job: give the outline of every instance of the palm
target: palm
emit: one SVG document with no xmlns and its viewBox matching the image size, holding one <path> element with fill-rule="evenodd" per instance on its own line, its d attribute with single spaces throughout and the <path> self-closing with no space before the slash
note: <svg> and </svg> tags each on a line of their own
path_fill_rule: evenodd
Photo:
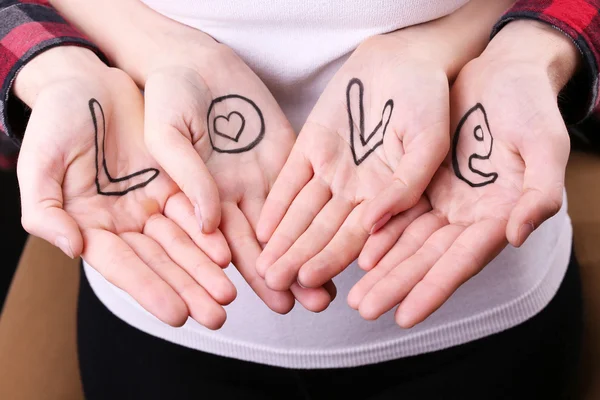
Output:
<svg viewBox="0 0 600 400">
<path fill-rule="evenodd" d="M 490 129 L 487 114 L 482 105 L 478 105 L 463 117 L 462 123 L 457 128 L 453 142 L 454 146 L 451 154 L 439 169 L 427 190 L 427 195 L 435 214 L 446 219 L 451 224 L 467 226 L 487 220 L 494 220 L 507 223 L 511 212 L 522 194 L 525 169 L 525 165 L 520 155 L 511 150 L 517 139 L 509 127 L 516 123 L 504 109 L 502 122 L 492 134 Z M 490 113 L 498 114 L 500 110 L 494 108 L 495 103 L 491 103 Z"/>
<path fill-rule="evenodd" d="M 379 38 L 358 49 L 331 81 L 315 106 L 301 132 L 288 161 L 269 196 L 258 230 L 259 237 L 268 243 L 257 265 L 271 288 L 284 289 L 299 279 L 305 287 L 315 287 L 334 277 L 355 260 L 369 236 L 370 231 L 363 228 L 362 223 L 368 202 L 396 183 L 402 182 L 404 198 L 402 202 L 407 209 L 416 203 L 445 154 L 447 142 L 447 108 L 448 96 L 447 79 L 434 67 L 425 62 L 399 59 L 393 54 L 392 39 Z"/>
<path fill-rule="evenodd" d="M 63 182 L 63 198 L 65 210 L 73 217 L 84 232 L 89 232 L 97 229 L 117 234 L 132 232 L 141 233 L 149 218 L 154 214 L 163 211 L 168 200 L 175 197 L 181 192 L 169 177 L 160 171 L 151 157 L 139 150 L 142 146 L 139 135 L 120 135 L 115 132 L 141 132 L 140 118 L 132 118 L 125 121 L 116 121 L 109 132 L 105 131 L 106 120 L 98 103 L 94 103 L 87 116 L 89 121 L 97 121 L 98 125 L 94 127 L 94 141 L 86 143 L 86 147 L 81 149 L 79 155 L 67 168 Z M 145 172 L 135 177 L 131 177 L 120 182 L 114 182 L 115 178 L 121 179 L 141 170 L 140 166 L 147 167 Z M 88 130 L 90 124 L 85 120 L 85 126 L 75 124 L 74 130 L 83 131 Z M 134 190 L 130 190 L 135 186 L 141 186 Z M 93 111 L 95 118 L 90 118 Z M 103 167 L 106 160 L 106 171 Z"/>
<path fill-rule="evenodd" d="M 236 290 L 217 264 L 228 264 L 229 253 L 221 234 L 203 235 L 189 217 L 194 214 L 192 207 L 183 194 L 147 153 L 143 144 L 143 104 L 140 92 L 126 75 L 120 72 L 113 72 L 108 85 L 64 87 L 40 97 L 29 129 L 33 132 L 24 143 L 25 157 L 21 162 L 22 182 L 53 179 L 61 193 L 49 208 L 60 204 L 69 217 L 61 219 L 59 225 L 79 231 L 83 240 L 82 257 L 110 281 L 128 293 L 150 312 L 169 324 L 180 325 L 190 316 L 210 328 L 218 328 L 226 320 L 223 305 L 233 300 Z M 35 126 L 38 121 L 57 130 L 58 134 L 36 137 Z M 50 169 L 36 173 L 31 154 Z"/>
<path fill-rule="evenodd" d="M 153 154 L 187 194 L 193 184 L 185 184 L 199 168 L 205 168 L 216 185 L 220 204 L 221 228 L 232 252 L 234 265 L 256 293 L 272 309 L 281 313 L 287 313 L 294 305 L 294 297 L 308 309 L 321 310 L 331 301 L 331 296 L 326 289 L 306 289 L 296 285 L 285 291 L 272 291 L 256 273 L 255 261 L 262 249 L 255 233 L 260 213 L 268 193 L 287 158 L 295 139 L 294 132 L 270 92 L 246 65 L 230 50 L 221 48 L 217 57 L 223 68 L 214 68 L 213 64 L 190 64 L 185 68 L 164 68 L 151 75 L 146 83 L 146 123 L 148 127 L 169 127 L 161 132 L 147 139 Z M 169 140 L 191 142 L 192 146 L 165 147 L 164 133 L 169 134 Z M 186 168 L 175 170 L 173 159 L 196 160 Z M 207 178 L 198 175 L 196 181 Z M 201 61 L 205 56 L 196 57 Z"/>
</svg>

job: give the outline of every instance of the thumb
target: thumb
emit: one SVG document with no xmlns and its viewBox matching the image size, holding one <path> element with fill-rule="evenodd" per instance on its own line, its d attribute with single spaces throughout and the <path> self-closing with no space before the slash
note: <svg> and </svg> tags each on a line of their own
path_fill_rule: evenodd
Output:
<svg viewBox="0 0 600 400">
<path fill-rule="evenodd" d="M 144 129 L 145 142 L 150 152 L 155 159 L 186 195 L 194 207 L 196 216 L 202 232 L 208 234 L 217 230 L 221 219 L 221 209 L 218 189 L 202 158 L 194 147 L 192 141 L 191 122 L 186 117 L 196 120 L 196 115 L 205 115 L 198 97 L 203 93 L 208 93 L 208 89 L 202 86 L 203 82 L 194 75 L 185 75 L 185 79 L 173 79 L 172 72 L 155 72 L 147 79 L 144 91 L 145 104 Z M 177 70 L 177 74 L 184 73 Z M 201 140 L 208 140 L 207 136 Z M 195 92 L 192 88 L 199 89 Z"/>
<path fill-rule="evenodd" d="M 17 172 L 21 196 L 22 212 L 22 225 L 26 231 L 45 240 L 61 249 L 70 258 L 80 257 L 83 249 L 83 238 L 76 222 L 63 208 L 62 184 L 65 173 L 65 168 L 62 154 L 49 152 L 49 147 L 35 141 L 42 135 L 47 136 L 53 134 L 47 131 L 47 126 L 36 114 L 34 110 L 28 125 L 18 161 Z"/>
<path fill-rule="evenodd" d="M 185 194 L 194 206 L 197 219 L 203 233 L 208 234 L 214 232 L 220 224 L 221 212 L 218 189 L 211 175 L 202 159 L 190 141 L 175 127 L 156 121 L 155 117 L 146 112 L 145 133 L 145 140 L 150 152 L 155 159 Z"/>
<path fill-rule="evenodd" d="M 568 133 L 562 118 L 549 118 L 545 117 L 547 122 L 536 132 L 525 133 L 520 151 L 525 164 L 524 182 L 521 196 L 510 215 L 506 231 L 508 241 L 514 246 L 518 247 L 522 245 L 532 232 L 546 220 L 556 214 L 562 208 L 565 172 L 570 150 L 570 145 Z M 560 115 L 557 110 L 555 115 Z"/>
</svg>

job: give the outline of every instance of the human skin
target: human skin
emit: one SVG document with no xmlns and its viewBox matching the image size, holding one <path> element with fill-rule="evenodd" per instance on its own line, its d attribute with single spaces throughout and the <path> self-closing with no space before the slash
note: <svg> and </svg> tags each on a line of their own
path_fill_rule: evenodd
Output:
<svg viewBox="0 0 600 400">
<path fill-rule="evenodd" d="M 422 321 L 443 304 L 460 285 L 479 272 L 509 243 L 517 247 L 521 246 L 532 232 L 561 209 L 563 199 L 565 170 L 570 150 L 569 136 L 557 103 L 558 94 L 577 70 L 581 57 L 570 38 L 549 26 L 535 21 L 513 21 L 501 30 L 481 55 L 463 68 L 451 92 L 452 124 L 454 135 L 451 151 L 427 188 L 425 197 L 432 210 L 408 224 L 401 213 L 385 227 L 370 237 L 359 258 L 360 266 L 369 271 L 350 292 L 347 302 L 366 319 L 375 319 L 397 305 L 396 320 L 401 327 L 408 328 Z"/>
</svg>

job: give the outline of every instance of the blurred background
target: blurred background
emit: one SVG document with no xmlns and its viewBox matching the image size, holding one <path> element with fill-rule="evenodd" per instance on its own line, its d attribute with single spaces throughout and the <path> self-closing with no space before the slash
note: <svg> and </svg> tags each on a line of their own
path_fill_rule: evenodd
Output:
<svg viewBox="0 0 600 400">
<path fill-rule="evenodd" d="M 19 193 L 16 175 L 14 170 L 5 171 L 0 169 L 0 274 L 0 310 L 2 310 L 5 298 L 13 276 L 27 236 L 20 223 L 20 212 Z"/>
</svg>

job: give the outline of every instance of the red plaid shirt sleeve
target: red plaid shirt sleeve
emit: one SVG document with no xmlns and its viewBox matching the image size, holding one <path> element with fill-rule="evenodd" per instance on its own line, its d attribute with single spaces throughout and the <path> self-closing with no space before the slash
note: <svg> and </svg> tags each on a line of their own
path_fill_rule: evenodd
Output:
<svg viewBox="0 0 600 400">
<path fill-rule="evenodd" d="M 50 5 L 47 0 L 0 0 L 0 169 L 14 167 L 18 150 L 18 138 L 22 135 L 30 110 L 11 94 L 11 88 L 15 78 L 22 67 L 29 61 L 42 52 L 56 46 L 65 45 L 73 45 L 85 47 L 95 51 L 103 60 L 104 58 L 97 48 L 79 32 L 68 24 Z"/>
<path fill-rule="evenodd" d="M 600 63 L 600 0 L 518 0 L 503 16 L 493 29 L 492 36 L 511 21 L 519 19 L 533 19 L 547 23 L 570 37 L 579 50 L 583 58 L 584 66 L 580 72 L 567 86 L 560 97 L 560 105 L 566 120 L 570 123 L 583 123 L 588 129 L 600 127 L 600 99 L 599 95 L 600 75 L 599 69 Z"/>
</svg>

